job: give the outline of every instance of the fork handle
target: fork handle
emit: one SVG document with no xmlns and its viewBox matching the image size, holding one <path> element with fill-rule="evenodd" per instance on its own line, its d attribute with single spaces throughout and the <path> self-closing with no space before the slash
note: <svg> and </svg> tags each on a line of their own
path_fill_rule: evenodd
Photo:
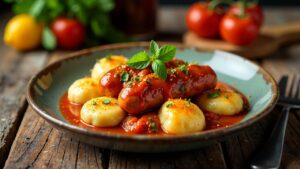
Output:
<svg viewBox="0 0 300 169">
<path fill-rule="evenodd" d="M 282 153 L 284 140 L 285 132 L 287 124 L 290 107 L 285 106 L 283 109 L 279 119 L 276 124 L 276 125 L 271 134 L 271 135 L 268 140 L 262 148 L 255 154 L 253 159 L 250 165 L 252 169 L 272 169 L 279 168 L 281 160 Z"/>
</svg>

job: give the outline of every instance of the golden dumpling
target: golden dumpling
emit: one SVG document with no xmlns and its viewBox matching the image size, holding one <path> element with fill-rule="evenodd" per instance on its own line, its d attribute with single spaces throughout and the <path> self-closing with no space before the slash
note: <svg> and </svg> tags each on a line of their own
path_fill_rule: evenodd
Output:
<svg viewBox="0 0 300 169">
<path fill-rule="evenodd" d="M 116 126 L 122 121 L 125 116 L 125 112 L 122 110 L 118 104 L 117 99 L 109 97 L 99 97 L 90 100 L 84 104 L 81 110 L 80 114 L 81 120 L 82 120 L 87 123 L 97 127 L 111 127 Z"/>
<path fill-rule="evenodd" d="M 86 77 L 84 78 L 76 80 L 69 88 L 68 91 L 68 98 L 70 102 L 78 104 L 83 104 L 89 100 L 96 97 L 99 97 L 100 95 L 98 87 L 98 85 L 93 79 L 89 77 Z"/>
<path fill-rule="evenodd" d="M 163 104 L 159 111 L 159 117 L 161 124 L 161 126 L 164 132 L 174 134 L 181 134 L 197 132 L 203 130 L 205 127 L 205 117 L 203 113 L 199 108 L 199 107 L 189 101 L 180 99 L 171 99 L 169 100 Z"/>
<path fill-rule="evenodd" d="M 204 93 L 196 99 L 196 103 L 201 109 L 214 113 L 221 115 L 233 115 L 238 113 L 242 111 L 243 107 L 243 100 L 240 94 L 237 93 L 231 90 L 225 89 L 216 89 L 216 90 Z"/>
</svg>

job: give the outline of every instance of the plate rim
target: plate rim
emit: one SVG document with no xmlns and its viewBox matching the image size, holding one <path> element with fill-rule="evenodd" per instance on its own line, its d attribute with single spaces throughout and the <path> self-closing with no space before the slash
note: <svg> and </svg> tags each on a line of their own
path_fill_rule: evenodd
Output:
<svg viewBox="0 0 300 169">
<path fill-rule="evenodd" d="M 258 68 L 257 72 L 261 73 L 263 77 L 267 83 L 271 83 L 272 92 L 272 96 L 271 101 L 264 109 L 254 116 L 243 122 L 224 128 L 209 130 L 203 132 L 199 132 L 179 135 L 160 136 L 148 135 L 138 135 L 116 134 L 104 132 L 95 131 L 76 126 L 67 122 L 62 121 L 50 115 L 47 111 L 42 109 L 33 99 L 34 83 L 38 77 L 46 74 L 57 67 L 58 67 L 64 62 L 73 59 L 79 58 L 97 51 L 105 50 L 134 48 L 138 47 L 147 48 L 150 42 L 128 42 L 126 43 L 120 43 L 104 45 L 99 46 L 90 48 L 84 49 L 67 54 L 61 59 L 49 64 L 33 75 L 28 83 L 27 87 L 26 96 L 27 100 L 35 112 L 48 122 L 57 127 L 62 128 L 69 131 L 94 137 L 100 138 L 113 139 L 117 139 L 141 141 L 168 141 L 176 139 L 176 141 L 182 141 L 186 142 L 188 139 L 189 141 L 196 140 L 208 140 L 233 134 L 238 132 L 245 128 L 247 128 L 260 120 L 270 113 L 275 106 L 278 100 L 279 93 L 277 84 L 275 80 L 271 74 L 266 70 L 257 64 L 252 61 L 235 54 L 229 52 L 225 52 L 232 55 L 232 57 L 237 57 L 254 65 Z M 203 52 L 206 50 L 201 50 L 196 48 L 187 46 L 183 44 L 174 42 L 158 41 L 159 44 L 171 44 L 175 46 L 180 49 L 190 49 L 195 50 L 199 52 Z"/>
</svg>

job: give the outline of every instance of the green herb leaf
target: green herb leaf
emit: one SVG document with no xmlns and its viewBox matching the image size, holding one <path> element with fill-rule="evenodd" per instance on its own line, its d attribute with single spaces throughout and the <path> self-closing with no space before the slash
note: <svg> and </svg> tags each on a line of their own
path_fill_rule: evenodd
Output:
<svg viewBox="0 0 300 169">
<path fill-rule="evenodd" d="M 128 61 L 127 64 L 132 67 L 138 69 L 143 69 L 147 67 L 150 63 L 150 59 L 146 52 L 144 51 L 142 52 L 140 52 L 131 57 Z"/>
<path fill-rule="evenodd" d="M 185 93 L 186 92 L 186 88 L 182 83 L 179 88 L 179 89 L 181 93 Z"/>
<path fill-rule="evenodd" d="M 105 99 L 101 102 L 104 104 L 106 104 L 106 105 L 111 103 L 111 100 L 107 99 Z"/>
<path fill-rule="evenodd" d="M 181 64 L 183 65 L 179 65 L 178 68 L 183 72 L 186 74 L 188 74 L 187 64 Z"/>
<path fill-rule="evenodd" d="M 158 45 L 155 41 L 151 40 L 150 45 L 150 50 L 151 54 L 155 56 L 156 57 L 160 56 L 159 55 L 160 49 Z"/>
<path fill-rule="evenodd" d="M 129 74 L 126 72 L 122 72 L 121 77 L 120 75 L 120 80 L 124 82 L 127 82 L 129 79 Z"/>
<path fill-rule="evenodd" d="M 168 102 L 166 105 L 167 108 L 171 107 L 172 105 L 173 107 L 173 103 L 172 102 Z"/>
<path fill-rule="evenodd" d="M 54 35 L 51 30 L 47 27 L 46 26 L 43 30 L 42 37 L 42 44 L 44 48 L 48 50 L 52 50 L 55 49 L 56 45 L 56 40 Z"/>
<path fill-rule="evenodd" d="M 151 133 L 154 133 L 158 131 L 158 127 L 156 123 L 154 122 L 150 122 L 148 126 L 150 130 Z"/>
<path fill-rule="evenodd" d="M 44 0 L 35 0 L 35 1 L 31 7 L 29 13 L 29 14 L 35 18 L 37 18 L 41 13 L 44 8 L 45 4 L 46 1 Z"/>
<path fill-rule="evenodd" d="M 176 51 L 176 47 L 171 45 L 167 45 L 163 46 L 160 50 L 159 54 L 158 59 L 164 62 L 166 62 L 170 61 L 175 57 Z"/>
<path fill-rule="evenodd" d="M 104 59 L 111 60 L 112 56 L 113 55 L 108 55 L 104 57 L 106 58 Z"/>
<path fill-rule="evenodd" d="M 96 101 L 92 101 L 92 105 L 95 106 L 97 105 L 97 102 Z"/>
<path fill-rule="evenodd" d="M 151 66 L 152 66 L 152 68 L 154 72 L 155 73 L 161 78 L 164 80 L 167 78 L 167 69 L 164 63 L 165 62 L 163 62 L 160 60 L 154 60 Z"/>
<path fill-rule="evenodd" d="M 219 96 L 220 96 L 221 89 L 220 91 L 220 89 L 216 89 L 214 92 L 210 93 L 207 95 L 209 99 L 210 98 L 215 98 Z"/>
</svg>

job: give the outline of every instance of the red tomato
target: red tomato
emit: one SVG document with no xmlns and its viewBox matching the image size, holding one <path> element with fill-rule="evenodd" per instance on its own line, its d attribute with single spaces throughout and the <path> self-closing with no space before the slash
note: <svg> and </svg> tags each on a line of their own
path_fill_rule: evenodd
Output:
<svg viewBox="0 0 300 169">
<path fill-rule="evenodd" d="M 186 17 L 186 24 L 189 30 L 197 34 L 198 36 L 206 38 L 214 38 L 218 36 L 219 34 L 219 25 L 223 15 L 223 14 L 218 7 L 216 10 L 213 10 L 209 9 L 207 4 L 205 3 L 194 3 L 188 10 Z"/>
<path fill-rule="evenodd" d="M 249 6 L 248 4 L 245 10 L 245 13 L 250 16 L 253 17 L 254 21 L 259 25 L 257 26 L 261 26 L 263 24 L 264 18 L 263 12 L 261 7 L 257 4 L 250 4 Z M 240 11 L 241 9 L 239 4 L 235 4 L 233 5 L 229 8 L 228 13 L 238 15 L 240 14 Z"/>
<path fill-rule="evenodd" d="M 247 45 L 253 42 L 256 38 L 259 32 L 259 27 L 256 23 L 252 17 L 248 16 L 242 17 L 242 18 L 236 15 L 230 14 L 226 14 L 228 15 L 225 15 L 221 22 L 220 27 L 220 32 L 223 39 L 233 44 L 238 45 Z"/>
<path fill-rule="evenodd" d="M 79 47 L 83 42 L 85 38 L 85 30 L 83 25 L 79 22 L 77 20 L 65 18 L 58 18 L 52 23 L 51 28 L 56 38 L 58 46 L 65 49 L 74 49 Z"/>
</svg>

